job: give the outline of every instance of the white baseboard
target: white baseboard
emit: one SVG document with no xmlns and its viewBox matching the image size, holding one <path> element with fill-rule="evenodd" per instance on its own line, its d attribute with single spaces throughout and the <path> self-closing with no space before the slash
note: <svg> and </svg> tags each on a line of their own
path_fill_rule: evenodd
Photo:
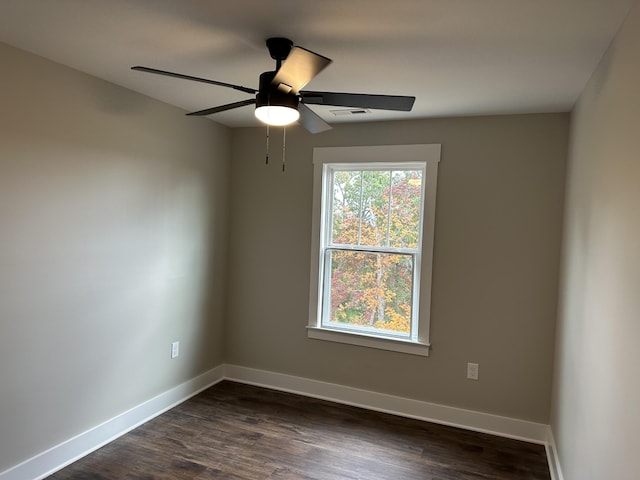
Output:
<svg viewBox="0 0 640 480">
<path fill-rule="evenodd" d="M 225 374 L 226 379 L 331 401 L 378 411 L 466 429 L 546 445 L 548 434 L 548 425 L 436 404 L 349 387 L 300 377 L 231 365 L 225 365 Z"/>
<path fill-rule="evenodd" d="M 552 480 L 564 480 L 559 460 L 558 453 L 553 432 L 551 427 L 549 425 L 547 440 L 545 445 L 547 453 L 547 457 Z"/>
<path fill-rule="evenodd" d="M 563 480 L 551 431 L 547 425 L 415 400 L 294 376 L 232 365 L 222 365 L 173 388 L 103 423 L 27 460 L 20 464 L 0 473 L 0 480 L 40 480 L 94 451 L 131 430 L 168 410 L 224 379 L 312 397 L 397 415 L 545 445 L 553 480 Z"/>
<path fill-rule="evenodd" d="M 219 366 L 173 388 L 103 423 L 25 461 L 5 471 L 0 473 L 0 480 L 40 480 L 101 447 L 122 435 L 177 405 L 223 379 L 224 366 Z"/>
</svg>

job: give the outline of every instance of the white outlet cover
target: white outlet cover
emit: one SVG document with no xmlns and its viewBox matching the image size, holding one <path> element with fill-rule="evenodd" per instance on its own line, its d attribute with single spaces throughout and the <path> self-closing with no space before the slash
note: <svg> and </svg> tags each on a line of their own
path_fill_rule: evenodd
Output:
<svg viewBox="0 0 640 480">
<path fill-rule="evenodd" d="M 179 341 L 178 341 L 171 343 L 171 358 L 175 358 L 179 356 Z"/>
<path fill-rule="evenodd" d="M 467 366 L 467 379 L 478 380 L 479 368 L 479 364 L 475 363 L 468 363 Z"/>
</svg>

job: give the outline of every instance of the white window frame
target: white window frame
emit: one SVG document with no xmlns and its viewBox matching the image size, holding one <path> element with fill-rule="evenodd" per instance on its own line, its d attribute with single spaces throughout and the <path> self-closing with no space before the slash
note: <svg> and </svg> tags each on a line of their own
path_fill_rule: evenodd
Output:
<svg viewBox="0 0 640 480">
<path fill-rule="evenodd" d="M 416 145 L 363 146 L 353 147 L 315 147 L 313 156 L 314 168 L 310 289 L 309 320 L 307 330 L 309 338 L 331 341 L 424 356 L 428 356 L 430 347 L 429 336 L 433 253 L 436 201 L 437 175 L 441 149 L 440 144 L 422 144 Z M 324 166 L 331 165 L 339 169 L 339 163 L 352 165 L 361 163 L 370 169 L 374 164 L 378 164 L 380 169 L 397 168 L 404 168 L 411 164 L 423 164 L 425 168 L 422 223 L 422 249 L 416 256 L 420 263 L 414 266 L 414 282 L 417 282 L 418 298 L 413 301 L 417 322 L 412 329 L 414 333 L 412 337 L 381 334 L 362 330 L 333 328 L 322 325 L 322 312 L 324 260 L 322 252 L 325 243 L 322 238 L 329 215 L 327 211 L 323 216 L 322 208 L 328 186 L 325 178 L 329 169 Z"/>
</svg>

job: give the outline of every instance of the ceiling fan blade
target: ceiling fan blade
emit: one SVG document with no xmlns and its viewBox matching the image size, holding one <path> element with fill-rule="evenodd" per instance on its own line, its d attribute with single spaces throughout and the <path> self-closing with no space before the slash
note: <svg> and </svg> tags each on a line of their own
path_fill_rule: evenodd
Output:
<svg viewBox="0 0 640 480">
<path fill-rule="evenodd" d="M 416 97 L 408 96 L 376 95 L 328 92 L 302 91 L 300 94 L 304 103 L 309 104 L 313 104 L 350 107 L 378 109 L 384 110 L 407 111 L 411 111 Z"/>
<path fill-rule="evenodd" d="M 319 116 L 308 107 L 302 103 L 299 103 L 298 110 L 300 114 L 300 117 L 298 121 L 306 130 L 313 134 L 322 132 L 334 128 L 327 123 Z"/>
<path fill-rule="evenodd" d="M 207 116 L 212 114 L 221 112 L 256 103 L 256 99 L 250 99 L 223 105 L 202 110 L 194 112 L 188 113 L 185 115 L 192 116 Z"/>
<path fill-rule="evenodd" d="M 217 81 L 203 78 L 186 75 L 142 66 L 134 66 L 130 69 L 143 72 L 156 74 L 178 78 L 226 87 L 241 91 L 246 93 L 253 94 L 257 93 L 257 90 L 247 87 Z"/>
<path fill-rule="evenodd" d="M 272 81 L 272 84 L 286 93 L 297 93 L 310 81 L 333 61 L 328 58 L 298 46 L 291 48 L 291 51 L 280 67 Z"/>
</svg>

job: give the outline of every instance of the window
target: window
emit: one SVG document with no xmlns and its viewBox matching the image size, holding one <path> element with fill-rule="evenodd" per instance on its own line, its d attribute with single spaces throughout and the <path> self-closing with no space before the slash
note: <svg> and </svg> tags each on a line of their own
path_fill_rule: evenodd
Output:
<svg viewBox="0 0 640 480">
<path fill-rule="evenodd" d="M 310 303 L 309 337 L 422 355 L 428 355 L 430 299 L 437 168 L 440 156 L 440 145 L 402 145 L 396 146 L 314 148 L 314 200 Z"/>
</svg>

